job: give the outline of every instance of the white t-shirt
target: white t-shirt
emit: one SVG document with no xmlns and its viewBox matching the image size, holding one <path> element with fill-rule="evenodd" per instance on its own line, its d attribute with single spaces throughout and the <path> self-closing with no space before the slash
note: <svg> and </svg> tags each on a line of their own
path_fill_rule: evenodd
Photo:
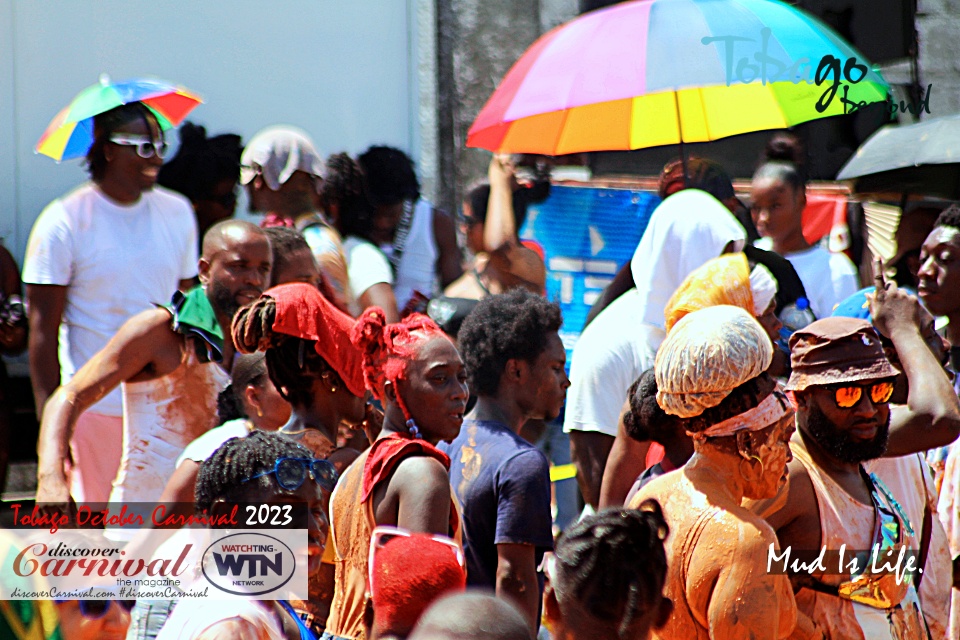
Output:
<svg viewBox="0 0 960 640">
<path fill-rule="evenodd" d="M 179 195 L 158 186 L 143 193 L 137 203 L 128 206 L 120 205 L 109 199 L 92 183 L 86 183 L 46 207 L 35 222 L 28 243 L 22 278 L 28 284 L 68 286 L 65 308 L 59 332 L 59 357 L 62 384 L 69 381 L 78 369 L 100 350 L 130 317 L 157 304 L 168 304 L 180 280 L 197 276 L 197 225 L 190 202 Z M 119 387 L 89 410 L 106 415 L 120 416 L 122 412 Z"/>
<path fill-rule="evenodd" d="M 434 297 L 439 291 L 437 264 L 439 253 L 433 229 L 433 206 L 427 201 L 421 198 L 414 207 L 410 228 L 397 269 L 394 290 L 398 308 L 403 309 L 416 290 L 428 298 Z"/>
<path fill-rule="evenodd" d="M 615 438 L 621 410 L 630 386 L 645 370 L 653 366 L 657 350 L 666 336 L 661 328 L 638 322 L 641 304 L 637 289 L 631 289 L 618 298 L 599 314 L 585 329 L 575 345 L 571 359 L 570 386 L 567 392 L 564 432 L 573 430 L 600 432 Z"/>
<path fill-rule="evenodd" d="M 349 236 L 343 240 L 344 253 L 346 257 L 350 289 L 357 300 L 372 286 L 379 283 L 393 285 L 394 279 L 392 268 L 386 256 L 374 244 L 355 236 Z"/>
<path fill-rule="evenodd" d="M 836 305 L 859 290 L 859 285 L 857 269 L 849 258 L 844 254 L 831 252 L 820 246 L 814 246 L 806 250 L 788 254 L 784 256 L 792 265 L 800 278 L 808 297 L 812 311 L 818 319 L 829 317 Z M 772 241 L 768 238 L 762 238 L 754 244 L 759 248 L 772 251 Z"/>
<path fill-rule="evenodd" d="M 250 434 L 250 423 L 245 417 L 228 421 L 221 425 L 210 430 L 188 444 L 176 461 L 174 466 L 179 467 L 182 462 L 189 460 L 201 463 L 213 455 L 219 447 L 229 439 L 237 437 L 242 438 Z"/>
</svg>

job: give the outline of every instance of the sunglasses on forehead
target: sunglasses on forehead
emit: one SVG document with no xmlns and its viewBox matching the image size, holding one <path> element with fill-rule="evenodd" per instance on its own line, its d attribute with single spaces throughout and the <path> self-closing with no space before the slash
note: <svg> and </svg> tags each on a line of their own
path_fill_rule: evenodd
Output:
<svg viewBox="0 0 960 640">
<path fill-rule="evenodd" d="M 368 559 L 368 593 L 373 594 L 377 588 L 375 567 L 377 555 L 388 542 L 399 537 L 412 537 L 413 533 L 404 529 L 390 526 L 377 526 L 372 533 Z M 457 542 L 446 536 L 421 534 L 417 536 L 427 537 L 432 541 L 443 544 L 448 547 L 462 570 L 466 573 L 466 564 L 463 550 Z"/>
<path fill-rule="evenodd" d="M 883 404 L 889 402 L 894 392 L 894 383 L 890 381 L 881 381 L 863 385 L 848 383 L 824 386 L 824 388 L 833 392 L 835 402 L 838 408 L 848 409 L 857 405 L 863 396 L 864 391 L 868 391 L 872 404 Z"/>
<path fill-rule="evenodd" d="M 115 603 L 122 609 L 127 612 L 131 611 L 135 604 L 136 600 L 79 600 L 78 604 L 81 615 L 88 619 L 98 619 L 104 617 L 109 610 L 111 603 Z M 60 603 L 67 601 L 61 600 L 55 600 Z"/>
<path fill-rule="evenodd" d="M 152 158 L 155 154 L 159 159 L 164 159 L 168 153 L 169 147 L 164 140 L 154 141 L 150 136 L 130 134 L 114 134 L 109 137 L 110 142 L 122 146 L 135 146 L 138 155 L 142 158 L 147 159 Z"/>
<path fill-rule="evenodd" d="M 253 476 L 242 482 L 248 482 L 255 479 L 272 474 L 276 476 L 277 484 L 283 489 L 289 491 L 297 491 L 309 477 L 313 478 L 315 482 L 327 491 L 332 491 L 336 484 L 338 477 L 337 472 L 333 464 L 326 460 L 302 458 L 292 458 L 282 457 L 277 460 L 273 468 Z"/>
</svg>

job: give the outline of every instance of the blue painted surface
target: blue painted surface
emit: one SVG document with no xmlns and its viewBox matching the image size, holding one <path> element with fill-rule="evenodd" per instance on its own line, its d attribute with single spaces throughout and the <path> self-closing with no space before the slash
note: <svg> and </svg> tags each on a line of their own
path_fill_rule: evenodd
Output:
<svg viewBox="0 0 960 640">
<path fill-rule="evenodd" d="M 572 349 L 580 333 L 592 303 L 622 265 L 631 259 L 652 214 L 660 200 L 656 194 L 638 190 L 569 186 L 554 186 L 548 199 L 543 203 L 530 207 L 526 222 L 521 230 L 521 239 L 537 241 L 545 250 L 547 271 L 547 297 L 559 303 L 563 312 L 564 322 L 561 332 L 569 361 Z"/>
</svg>

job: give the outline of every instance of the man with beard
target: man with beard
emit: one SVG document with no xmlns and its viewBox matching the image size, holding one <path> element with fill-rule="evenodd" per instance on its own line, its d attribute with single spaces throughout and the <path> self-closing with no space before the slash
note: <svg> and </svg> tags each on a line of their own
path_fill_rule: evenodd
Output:
<svg viewBox="0 0 960 640">
<path fill-rule="evenodd" d="M 890 477 L 879 470 L 876 459 L 914 454 L 953 441 L 960 430 L 960 408 L 944 370 L 921 336 L 919 305 L 915 299 L 877 276 L 877 291 L 870 304 L 876 330 L 891 340 L 910 387 L 906 405 L 889 406 L 898 372 L 888 361 L 876 331 L 865 320 L 835 317 L 820 320 L 795 333 L 790 342 L 792 373 L 786 387 L 796 395 L 798 430 L 791 443 L 794 459 L 788 465 L 789 489 L 771 503 L 753 505 L 776 530 L 781 549 L 791 549 L 791 557 L 811 561 L 825 548 L 823 565 L 792 571 L 798 609 L 815 622 L 827 638 L 927 638 L 928 609 L 942 604 L 926 606 L 917 596 L 919 577 L 871 572 L 874 549 L 879 569 L 885 562 L 896 564 L 900 550 L 905 547 L 914 567 L 930 562 L 943 562 L 943 558 L 926 558 L 929 546 L 929 527 L 901 504 L 907 497 L 922 500 L 923 487 L 889 489 L 879 477 Z M 898 563 L 901 571 L 911 564 L 906 558 Z M 906 489 L 921 495 L 905 497 Z M 846 552 L 841 564 L 841 544 Z M 856 553 L 856 567 L 850 564 Z"/>
<path fill-rule="evenodd" d="M 123 448 L 120 466 L 110 497 L 111 502 L 152 502 L 158 499 L 184 446 L 216 425 L 216 397 L 229 381 L 229 369 L 234 353 L 229 324 L 238 307 L 257 299 L 265 287 L 271 268 L 271 249 L 265 232 L 249 222 L 230 220 L 216 224 L 205 234 L 199 266 L 200 285 L 186 294 L 176 293 L 170 305 L 140 313 L 126 322 L 108 344 L 78 371 L 72 380 L 52 393 L 43 414 L 38 446 L 38 503 L 66 504 L 70 497 L 63 466 L 68 456 L 68 442 L 79 415 L 117 386 L 121 386 L 124 405 Z"/>
</svg>

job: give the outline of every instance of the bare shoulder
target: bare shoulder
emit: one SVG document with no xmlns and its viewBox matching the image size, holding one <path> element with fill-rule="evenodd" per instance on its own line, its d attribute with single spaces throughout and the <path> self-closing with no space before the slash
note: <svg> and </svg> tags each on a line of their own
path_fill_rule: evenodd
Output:
<svg viewBox="0 0 960 640">
<path fill-rule="evenodd" d="M 785 526 L 801 517 L 816 505 L 816 497 L 807 470 L 798 460 L 794 459 L 787 466 L 787 481 L 779 490 L 776 496 L 760 500 L 748 500 L 744 506 L 752 512 L 765 519 L 775 530 L 779 530 Z"/>
<path fill-rule="evenodd" d="M 204 629 L 196 638 L 196 640 L 257 640 L 262 637 L 260 626 L 243 618 L 237 617 L 220 621 Z"/>
<path fill-rule="evenodd" d="M 182 337 L 173 330 L 171 323 L 171 313 L 165 309 L 155 308 L 140 313 L 127 320 L 118 332 L 117 337 L 124 337 L 129 340 L 146 340 L 160 344 L 173 343 L 182 343 Z"/>
<path fill-rule="evenodd" d="M 800 549 L 813 549 L 819 547 L 821 534 L 819 506 L 815 489 L 808 472 L 804 466 L 795 459 L 788 466 L 789 473 L 788 490 L 785 504 L 780 510 L 766 517 L 766 519 L 776 531 L 781 549 L 790 546 Z"/>
<path fill-rule="evenodd" d="M 438 459 L 425 455 L 407 456 L 397 464 L 393 474 L 393 479 L 403 484 L 412 483 L 418 483 L 422 485 L 429 483 L 438 482 L 449 483 L 449 475 L 445 466 Z"/>
</svg>

